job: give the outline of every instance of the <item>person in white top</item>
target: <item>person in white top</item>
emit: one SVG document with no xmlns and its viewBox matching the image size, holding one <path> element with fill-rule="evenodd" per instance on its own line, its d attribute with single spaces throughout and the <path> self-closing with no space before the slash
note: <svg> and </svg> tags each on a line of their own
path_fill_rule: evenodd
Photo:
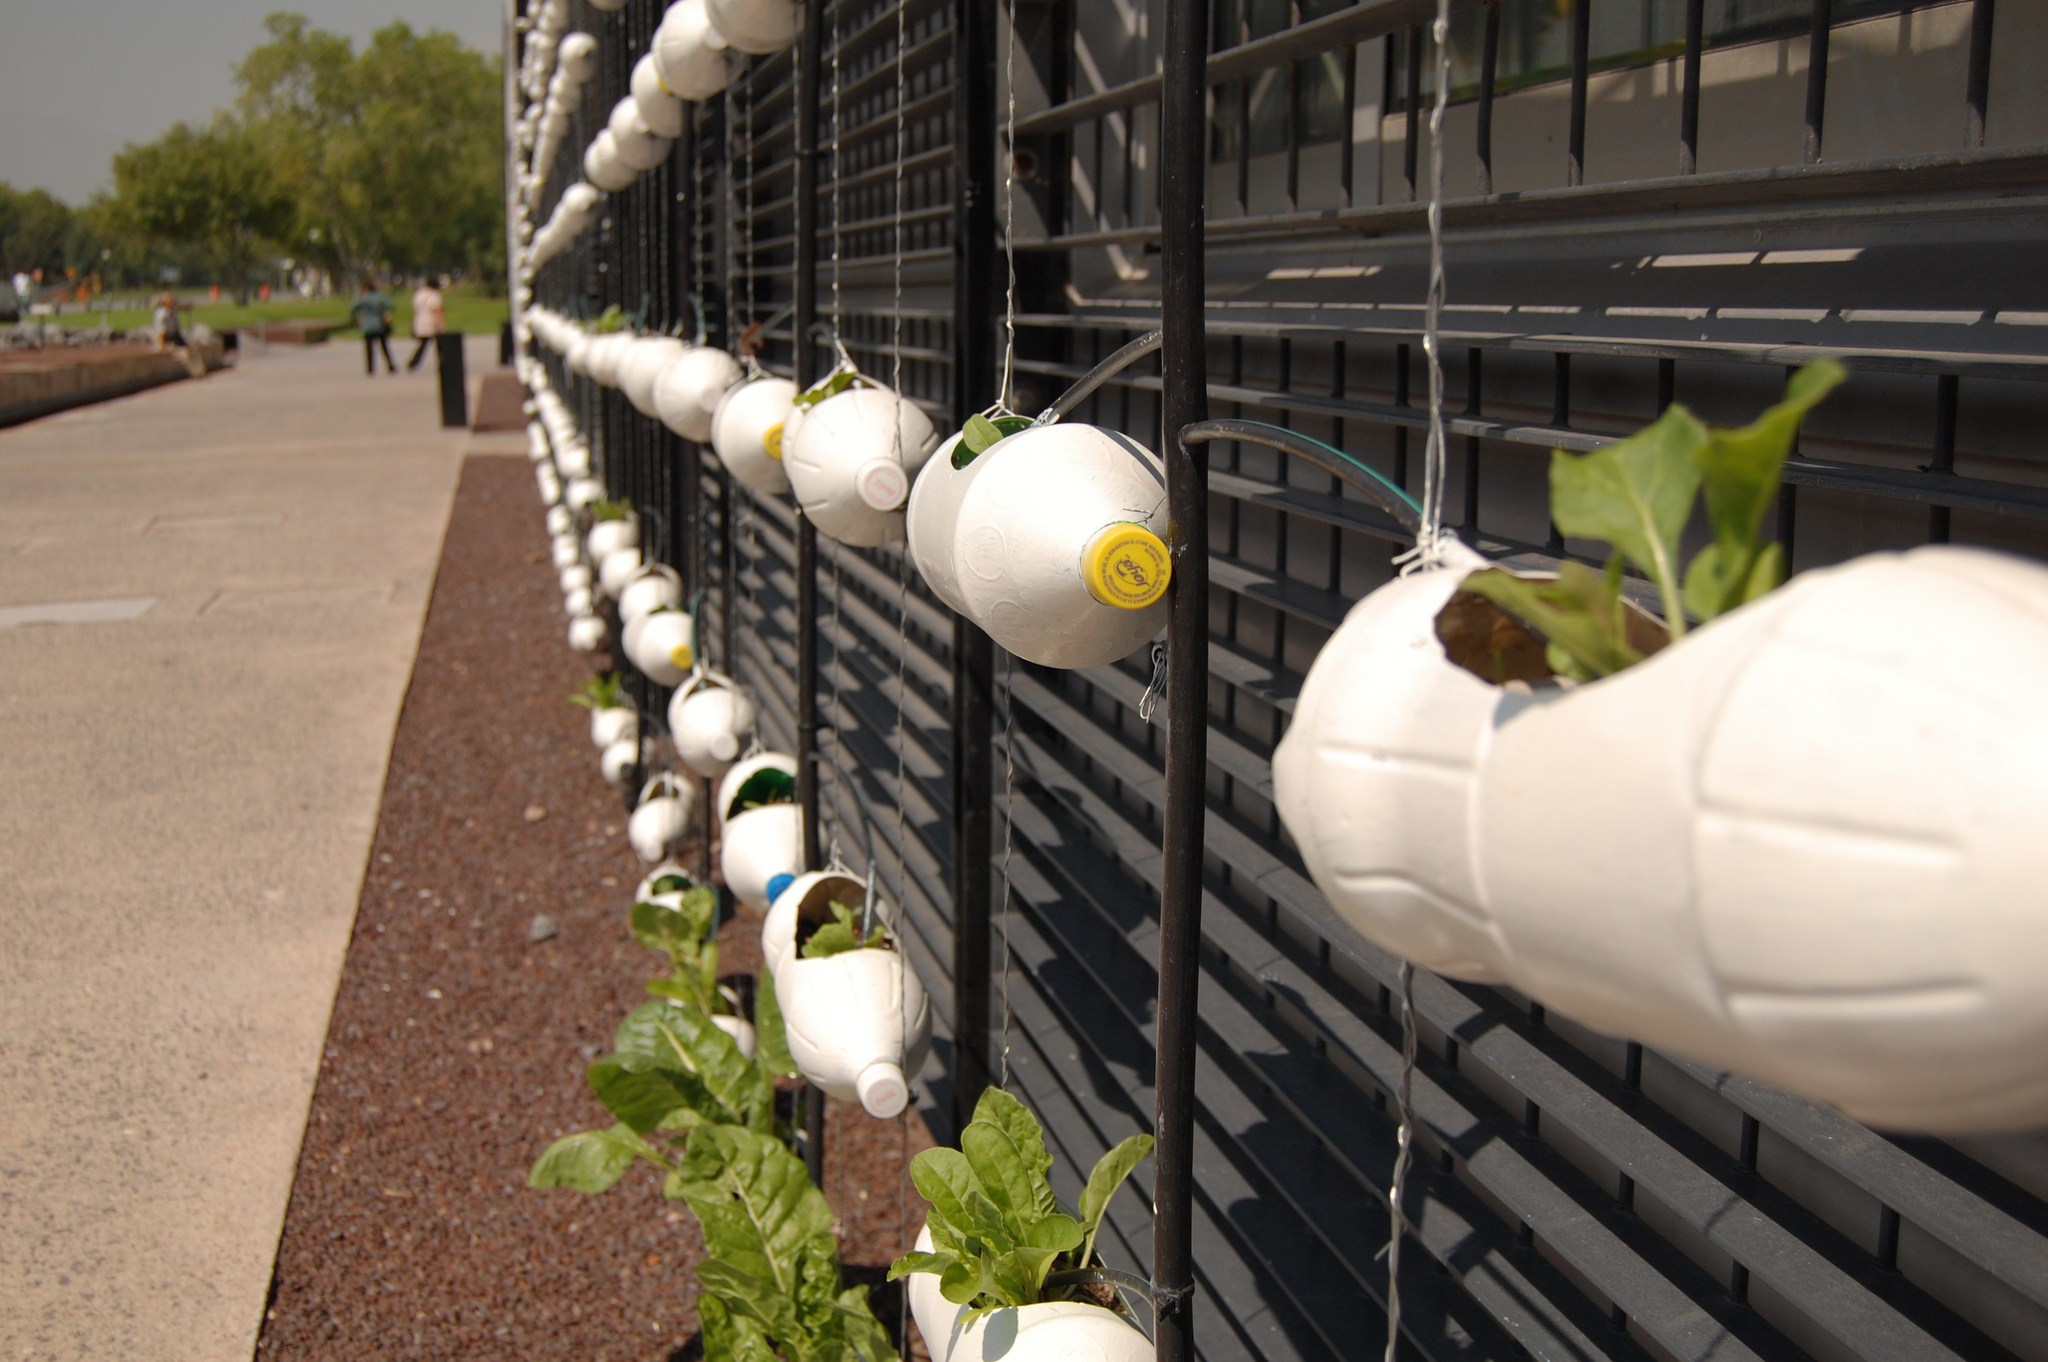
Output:
<svg viewBox="0 0 2048 1362">
<path fill-rule="evenodd" d="M 447 330 L 442 289 L 446 283 L 445 278 L 428 278 L 415 292 L 412 298 L 412 334 L 419 342 L 406 367 L 408 372 L 415 370 L 437 338 Z"/>
</svg>

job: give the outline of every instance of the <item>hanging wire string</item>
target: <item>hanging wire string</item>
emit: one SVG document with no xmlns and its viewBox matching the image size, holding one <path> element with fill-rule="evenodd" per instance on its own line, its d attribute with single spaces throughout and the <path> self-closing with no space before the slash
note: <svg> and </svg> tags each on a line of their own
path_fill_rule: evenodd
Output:
<svg viewBox="0 0 2048 1362">
<path fill-rule="evenodd" d="M 1017 46 L 1015 0 L 1011 0 L 1006 9 L 1007 16 L 1005 67 L 1006 109 L 1003 243 L 1006 269 L 1004 328 L 1005 338 L 998 407 L 1005 411 L 1011 410 L 1014 359 L 1016 345 L 1017 277 L 1015 258 L 1015 194 L 1017 99 L 1015 76 L 1015 59 Z"/>
<path fill-rule="evenodd" d="M 891 390 L 899 404 L 895 409 L 894 451 L 899 467 L 903 462 L 902 396 L 903 280 L 906 113 L 907 91 L 908 0 L 897 0 L 894 166 L 894 235 Z M 903 925 L 907 925 L 909 890 L 907 855 L 907 768 L 908 600 L 911 570 L 907 547 L 898 546 L 898 612 L 895 740 L 897 759 L 895 772 L 898 951 L 900 968 L 911 971 Z M 896 1192 L 896 1243 L 908 1245 L 910 1175 L 909 1105 L 897 1114 L 899 1167 Z M 899 991 L 899 1033 L 907 1043 L 912 1030 L 907 981 Z M 908 1290 L 899 1292 L 899 1337 L 908 1338 Z M 916 1076 L 905 1073 L 906 1083 Z"/>
<path fill-rule="evenodd" d="M 831 277 L 831 326 L 836 336 L 842 326 L 842 162 L 841 158 L 842 118 L 841 48 L 842 36 L 838 4 L 831 7 L 832 30 L 830 70 L 832 119 L 831 144 L 832 185 L 831 190 L 832 244 L 830 257 Z"/>
<path fill-rule="evenodd" d="M 1012 957 L 1011 914 L 1013 891 L 1010 869 L 1014 840 L 1014 810 L 1016 786 L 1016 771 L 1014 729 L 1015 705 L 1013 686 L 1014 656 L 1005 650 L 1004 655 L 1004 723 L 1003 746 L 1005 761 L 1004 843 L 1000 867 L 1000 925 L 1002 970 L 1000 984 L 1002 1022 L 999 1053 L 998 1086 L 1007 1089 L 1009 1081 L 1010 1038 L 1013 1013 L 1011 1002 Z"/>
<path fill-rule="evenodd" d="M 1429 438 L 1425 461 L 1425 486 L 1417 549 L 1422 562 L 1429 562 L 1440 551 L 1442 539 L 1442 506 L 1446 459 L 1442 413 L 1443 399 L 1438 329 L 1444 290 L 1442 218 L 1444 156 L 1442 137 L 1451 76 L 1449 40 L 1450 0 L 1439 0 L 1431 34 L 1436 47 L 1434 100 L 1431 113 L 1428 216 L 1430 271 L 1424 321 L 1424 347 L 1430 379 Z M 1418 1046 L 1413 1001 L 1415 966 L 1405 960 L 1400 967 L 1399 1023 L 1403 1057 L 1396 1091 L 1397 1149 L 1388 1191 L 1389 1222 L 1386 1362 L 1396 1362 L 1402 1316 L 1399 1277 L 1402 1242 L 1409 1228 L 1403 1208 L 1403 1194 L 1410 1167 L 1415 1128 L 1412 1093 Z"/>
</svg>

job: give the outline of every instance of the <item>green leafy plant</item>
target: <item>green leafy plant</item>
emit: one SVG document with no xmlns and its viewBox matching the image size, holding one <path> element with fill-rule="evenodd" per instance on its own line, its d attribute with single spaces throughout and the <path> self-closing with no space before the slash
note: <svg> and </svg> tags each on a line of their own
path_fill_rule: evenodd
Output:
<svg viewBox="0 0 2048 1362">
<path fill-rule="evenodd" d="M 842 1288 L 829 1203 L 809 1179 L 805 1165 L 782 1143 L 758 1132 L 730 1126 L 705 1126 L 692 1131 L 668 1179 L 665 1194 L 688 1204 L 702 1226 L 708 1256 L 699 1266 L 706 1358 L 770 1360 L 779 1356 L 791 1362 L 893 1362 L 898 1356 L 868 1303 L 866 1287 Z"/>
<path fill-rule="evenodd" d="M 726 812 L 728 818 L 763 806 L 793 803 L 797 800 L 796 780 L 792 774 L 779 768 L 768 767 L 756 772 L 741 784 Z"/>
<path fill-rule="evenodd" d="M 590 504 L 589 510 L 593 520 L 597 522 L 625 520 L 633 513 L 633 503 L 628 499 L 621 498 L 616 500 L 601 498 Z"/>
<path fill-rule="evenodd" d="M 879 923 L 871 927 L 864 938 L 861 933 L 860 924 L 863 913 L 861 908 L 835 900 L 828 905 L 833 920 L 816 927 L 802 945 L 800 952 L 803 958 L 820 959 L 860 949 L 886 949 L 889 943 L 887 933 Z"/>
<path fill-rule="evenodd" d="M 1154 1148 L 1151 1135 L 1132 1135 L 1106 1153 L 1089 1174 L 1077 1213 L 1062 1207 L 1047 1178 L 1052 1162 L 1037 1119 L 1019 1100 L 998 1088 L 985 1090 L 957 1149 L 929 1149 L 912 1160 L 912 1181 L 931 1206 L 927 1221 L 933 1249 L 905 1254 L 890 1267 L 890 1281 L 919 1272 L 938 1274 L 944 1299 L 970 1308 L 966 1323 L 998 1309 L 1062 1300 L 1102 1304 L 1094 1251 L 1101 1222 L 1114 1193 Z"/>
<path fill-rule="evenodd" d="M 718 907 L 716 893 L 708 887 L 692 886 L 678 891 L 675 906 L 650 900 L 635 902 L 630 913 L 631 934 L 641 945 L 668 955 L 673 971 L 669 978 L 648 983 L 648 992 L 689 1005 L 713 1015 L 731 1012 L 718 986 L 718 949 L 715 939 Z"/>
<path fill-rule="evenodd" d="M 806 410 L 852 387 L 860 378 L 856 370 L 842 365 L 835 368 L 822 379 L 800 393 L 793 399 L 792 406 L 798 410 Z"/>
<path fill-rule="evenodd" d="M 625 328 L 629 319 L 623 308 L 618 303 L 609 306 L 595 319 L 589 324 L 588 329 L 592 334 L 608 334 L 615 333 Z"/>
<path fill-rule="evenodd" d="M 585 709 L 594 710 L 623 707 L 628 704 L 620 677 L 616 672 L 587 678 L 569 698 L 569 703 Z"/>
<path fill-rule="evenodd" d="M 1031 418 L 1013 415 L 990 417 L 978 414 L 969 417 L 961 432 L 961 437 L 951 457 L 952 466 L 957 469 L 964 468 L 976 458 L 1002 439 L 1031 428 L 1034 423 Z"/>
<path fill-rule="evenodd" d="M 1554 450 L 1549 474 L 1553 520 L 1562 536 L 1610 545 L 1605 571 L 1566 561 L 1554 578 L 1529 579 L 1494 567 L 1466 578 L 1462 589 L 1493 603 L 1545 640 L 1547 666 L 1558 675 L 1586 682 L 1621 671 L 1686 634 L 1690 623 L 1706 623 L 1763 595 L 1783 583 L 1786 565 L 1782 547 L 1763 538 L 1763 515 L 1776 493 L 1801 421 L 1846 375 L 1840 364 L 1821 360 L 1792 375 L 1784 398 L 1749 426 L 1736 429 L 1709 428 L 1678 404 L 1638 434 L 1580 456 Z M 1662 630 L 1641 628 L 1641 615 L 1622 600 L 1623 570 L 1632 569 L 1649 580 L 1663 605 Z M 1681 568 L 1680 539 L 1701 500 L 1713 540 Z"/>
</svg>

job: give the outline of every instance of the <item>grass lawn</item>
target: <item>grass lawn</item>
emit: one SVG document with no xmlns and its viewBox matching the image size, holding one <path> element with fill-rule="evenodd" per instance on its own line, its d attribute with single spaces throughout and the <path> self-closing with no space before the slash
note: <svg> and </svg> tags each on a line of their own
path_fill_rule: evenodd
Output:
<svg viewBox="0 0 2048 1362">
<path fill-rule="evenodd" d="M 324 299 L 279 298 L 245 307 L 229 302 L 197 304 L 184 314 L 188 322 L 201 322 L 217 330 L 254 328 L 258 323 L 297 320 L 347 321 L 353 297 Z M 509 316 L 506 298 L 489 296 L 478 285 L 460 285 L 445 292 L 445 311 L 450 330 L 465 334 L 497 334 Z M 152 319 L 152 308 L 118 306 L 106 315 L 117 333 L 150 326 Z M 69 313 L 48 319 L 49 325 L 88 330 L 99 325 L 103 314 L 96 309 L 88 313 Z M 410 289 L 393 295 L 396 335 L 409 336 L 411 316 Z M 361 333 L 353 327 L 333 334 L 340 339 L 357 338 Z"/>
</svg>

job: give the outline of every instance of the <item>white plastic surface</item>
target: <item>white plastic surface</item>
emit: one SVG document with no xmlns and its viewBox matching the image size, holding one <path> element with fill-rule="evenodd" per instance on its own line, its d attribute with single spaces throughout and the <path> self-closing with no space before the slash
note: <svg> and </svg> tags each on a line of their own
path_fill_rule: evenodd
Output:
<svg viewBox="0 0 2048 1362">
<path fill-rule="evenodd" d="M 657 377 L 651 400 L 651 411 L 673 432 L 687 439 L 703 442 L 711 437 L 714 415 L 726 391 L 742 377 L 740 366 L 724 351 L 700 345 L 674 357 Z"/>
<path fill-rule="evenodd" d="M 681 137 L 684 126 L 684 107 L 682 102 L 663 87 L 651 53 L 642 55 L 633 68 L 630 80 L 631 95 L 643 123 L 658 136 L 671 140 Z"/>
<path fill-rule="evenodd" d="M 675 337 L 650 336 L 638 339 L 620 366 L 621 389 L 632 406 L 644 416 L 654 417 L 659 414 L 656 402 L 656 385 L 670 366 L 691 348 Z"/>
<path fill-rule="evenodd" d="M 568 634 L 569 644 L 575 651 L 588 653 L 597 651 L 605 643 L 607 632 L 603 620 L 594 615 L 578 615 L 571 619 Z"/>
<path fill-rule="evenodd" d="M 629 622 L 664 606 L 680 606 L 683 598 L 683 586 L 679 572 L 665 564 L 644 564 L 622 588 L 617 599 L 620 620 Z"/>
<path fill-rule="evenodd" d="M 686 834 L 695 788 L 686 782 L 672 777 L 658 776 L 644 786 L 639 803 L 628 820 L 628 841 L 643 862 L 659 863 L 667 857 L 673 844 Z"/>
<path fill-rule="evenodd" d="M 1152 1362 L 1155 1346 L 1135 1326 L 1104 1307 L 1076 1302 L 1055 1302 L 997 1311 L 962 1329 L 958 1322 L 965 1309 L 944 1299 L 937 1274 L 913 1273 L 905 1279 L 910 1310 L 934 1362 Z M 921 1230 L 915 1248 L 930 1253 L 933 1244 L 928 1228 Z"/>
<path fill-rule="evenodd" d="M 744 758 L 727 771 L 717 784 L 717 800 L 714 811 L 716 817 L 722 821 L 730 814 L 732 804 L 747 781 L 763 770 L 778 770 L 794 779 L 797 769 L 797 759 L 790 754 L 774 751 L 763 751 Z"/>
<path fill-rule="evenodd" d="M 593 745 L 602 748 L 623 741 L 638 740 L 638 719 L 634 709 L 622 706 L 608 706 L 591 711 L 590 730 Z"/>
<path fill-rule="evenodd" d="M 693 618 L 688 612 L 672 608 L 656 610 L 634 620 L 625 632 L 624 641 L 627 657 L 656 685 L 667 687 L 680 685 L 693 665 Z"/>
<path fill-rule="evenodd" d="M 866 1107 L 870 1115 L 885 1119 L 900 1112 L 907 1089 L 900 1077 L 920 1068 L 930 1040 L 930 1007 L 915 970 L 907 967 L 901 950 L 862 948 L 815 960 L 800 957 L 794 940 L 802 904 L 814 894 L 827 893 L 842 902 L 857 905 L 866 901 L 862 882 L 832 871 L 802 874 L 775 899 L 762 928 L 763 963 L 772 971 L 792 1057 L 805 1078 L 840 1099 L 860 1100 L 864 1090 L 885 1108 Z M 876 919 L 894 934 L 894 915 L 885 903 L 877 907 Z"/>
<path fill-rule="evenodd" d="M 2035 693 L 2048 668 L 2048 569 L 1982 551 L 1933 546 L 1806 574 L 1624 673 L 1581 688 L 1516 695 L 1487 685 L 1445 659 L 1432 620 L 1464 575 L 1447 569 L 1393 581 L 1357 605 L 1314 664 L 1273 765 L 1277 806 L 1318 885 L 1351 924 L 1382 947 L 1455 978 L 1507 984 L 1578 1022 L 1781 1086 L 1881 1127 L 1941 1134 L 2048 1126 L 2048 915 L 2039 910 L 2048 780 L 2048 716 Z"/>
<path fill-rule="evenodd" d="M 756 705 L 732 678 L 716 672 L 703 672 L 691 678 L 671 696 L 668 715 L 672 739 L 678 757 L 687 768 L 709 780 L 718 780 L 735 763 L 753 733 L 757 718 Z"/>
<path fill-rule="evenodd" d="M 785 378 L 762 376 L 724 390 L 714 414 L 709 438 L 722 463 L 735 479 L 752 490 L 768 495 L 782 495 L 791 489 L 780 457 L 769 452 L 767 441 L 772 432 L 780 449 L 781 431 L 790 416 L 798 386 Z"/>
<path fill-rule="evenodd" d="M 587 533 L 585 541 L 590 558 L 600 562 L 621 548 L 638 546 L 640 528 L 637 515 L 629 513 L 621 518 L 595 521 Z"/>
<path fill-rule="evenodd" d="M 922 468 L 937 443 L 936 432 L 920 407 L 882 387 L 844 390 L 809 409 L 793 434 L 785 433 L 783 462 L 795 499 L 820 532 L 851 547 L 874 547 L 903 538 L 903 503 L 907 500 L 910 480 Z"/>
<path fill-rule="evenodd" d="M 753 55 L 768 55 L 791 47 L 800 35 L 803 21 L 803 10 L 800 0 L 707 0 L 708 17 L 714 28 L 734 50 Z"/>
<path fill-rule="evenodd" d="M 625 586 L 642 567 L 643 561 L 640 550 L 631 546 L 614 550 L 599 561 L 598 574 L 600 587 L 606 596 L 615 599 Z"/>
<path fill-rule="evenodd" d="M 600 755 L 600 767 L 602 775 L 606 782 L 614 787 L 622 790 L 626 788 L 639 765 L 641 754 L 639 741 L 636 737 L 606 745 Z"/>
<path fill-rule="evenodd" d="M 724 39 L 711 28 L 704 0 L 680 0 L 669 7 L 654 36 L 651 52 L 660 84 L 677 99 L 696 101 L 707 100 L 725 89 L 733 70 Z"/>
<path fill-rule="evenodd" d="M 721 832 L 721 874 L 736 900 L 755 910 L 767 909 L 767 885 L 778 875 L 798 873 L 802 864 L 802 813 L 796 804 L 774 804 L 748 810 L 726 821 Z"/>
<path fill-rule="evenodd" d="M 1083 577 L 1085 552 L 1097 535 L 1119 523 L 1140 524 L 1163 539 L 1168 529 L 1163 467 L 1153 452 L 1122 434 L 1087 425 L 1063 423 L 1026 430 L 999 441 L 961 469 L 951 467 L 951 442 L 926 463 L 916 482 L 906 514 L 910 556 L 937 596 L 978 625 L 1006 650 L 1039 665 L 1077 669 L 1113 662 L 1140 648 L 1165 626 L 1166 599 L 1133 611 L 1105 604 L 1091 593 Z"/>
<path fill-rule="evenodd" d="M 595 187 L 606 192 L 618 192 L 630 186 L 636 173 L 619 158 L 617 145 L 608 128 L 598 134 L 586 150 L 583 162 L 585 179 Z"/>
</svg>

